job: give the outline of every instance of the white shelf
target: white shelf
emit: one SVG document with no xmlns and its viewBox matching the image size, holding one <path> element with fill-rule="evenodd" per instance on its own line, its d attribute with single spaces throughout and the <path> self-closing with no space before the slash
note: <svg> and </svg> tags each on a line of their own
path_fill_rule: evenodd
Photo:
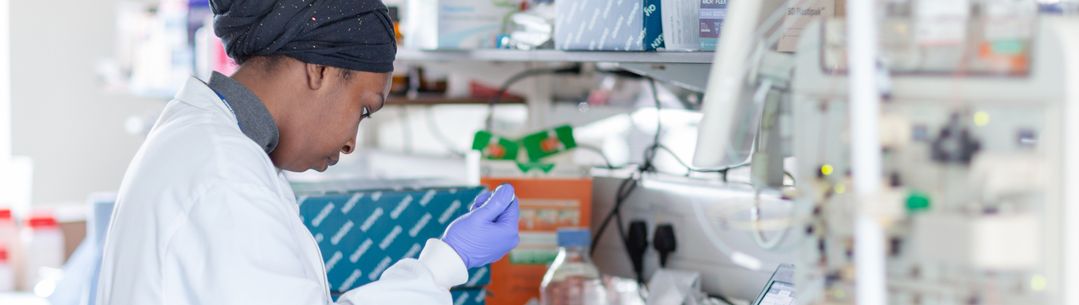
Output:
<svg viewBox="0 0 1079 305">
<path fill-rule="evenodd" d="M 464 61 L 509 62 L 603 62 L 626 63 L 658 63 L 681 64 L 711 64 L 714 52 L 625 52 L 603 51 L 571 51 L 549 50 L 511 50 L 491 49 L 469 50 L 419 50 L 402 48 L 397 51 L 397 60 L 417 62 Z"/>
<path fill-rule="evenodd" d="M 482 66 L 491 66 L 478 64 L 506 62 L 522 63 L 545 62 L 549 63 L 570 62 L 595 62 L 614 63 L 627 70 L 675 83 L 695 91 L 704 91 L 715 52 L 633 52 L 597 51 L 526 50 L 481 49 L 477 50 L 422 50 L 403 48 L 398 50 L 396 59 L 403 62 L 420 63 L 447 64 L 459 69 L 478 69 Z"/>
</svg>

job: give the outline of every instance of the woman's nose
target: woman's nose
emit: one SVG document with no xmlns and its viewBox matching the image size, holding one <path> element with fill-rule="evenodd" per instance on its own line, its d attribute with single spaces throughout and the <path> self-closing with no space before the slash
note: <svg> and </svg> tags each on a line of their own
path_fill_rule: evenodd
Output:
<svg viewBox="0 0 1079 305">
<path fill-rule="evenodd" d="M 341 152 L 344 154 L 349 154 L 353 152 L 355 148 L 355 143 L 351 142 L 348 143 L 347 143 L 341 148 Z"/>
</svg>

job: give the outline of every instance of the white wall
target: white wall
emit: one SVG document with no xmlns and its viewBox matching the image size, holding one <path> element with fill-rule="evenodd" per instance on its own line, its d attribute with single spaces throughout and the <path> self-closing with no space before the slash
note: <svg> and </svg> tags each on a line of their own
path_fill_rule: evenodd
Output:
<svg viewBox="0 0 1079 305">
<path fill-rule="evenodd" d="M 117 0 L 56 0 L 52 1 L 10 1 L 11 40 L 12 110 L 13 154 L 32 158 L 34 167 L 32 200 L 35 206 L 72 202 L 81 204 L 90 192 L 116 190 L 130 160 L 144 137 L 127 134 L 123 127 L 124 120 L 131 115 L 144 115 L 158 111 L 164 106 L 164 101 L 141 99 L 124 94 L 104 92 L 94 70 L 98 61 L 111 55 L 114 38 Z"/>
<path fill-rule="evenodd" d="M 10 158 L 11 149 L 10 94 L 10 45 L 9 41 L 10 25 L 9 10 L 10 0 L 0 0 L 0 162 L 4 162 Z"/>
</svg>

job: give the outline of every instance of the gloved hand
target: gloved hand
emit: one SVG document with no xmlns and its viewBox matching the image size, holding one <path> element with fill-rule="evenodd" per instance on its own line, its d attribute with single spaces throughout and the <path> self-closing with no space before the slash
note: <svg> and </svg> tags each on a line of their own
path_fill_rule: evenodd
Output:
<svg viewBox="0 0 1079 305">
<path fill-rule="evenodd" d="M 470 212 L 456 219 L 447 229 L 443 236 L 442 240 L 457 252 L 469 269 L 495 262 L 515 247 L 519 242 L 518 228 L 519 210 L 519 205 L 512 186 L 504 183 L 493 192 L 485 191 L 476 197 Z"/>
</svg>

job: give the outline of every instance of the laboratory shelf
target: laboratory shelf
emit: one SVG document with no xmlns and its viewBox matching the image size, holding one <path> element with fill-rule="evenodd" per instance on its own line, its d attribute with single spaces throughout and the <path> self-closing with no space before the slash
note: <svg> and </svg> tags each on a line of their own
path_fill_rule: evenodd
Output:
<svg viewBox="0 0 1079 305">
<path fill-rule="evenodd" d="M 625 52 L 601 51 L 524 50 L 485 49 L 471 50 L 427 50 L 400 48 L 396 56 L 397 61 L 408 64 L 435 67 L 444 71 L 454 71 L 460 75 L 491 84 L 501 84 L 518 73 L 541 66 L 552 66 L 561 63 L 610 63 L 620 68 L 637 74 L 672 83 L 694 91 L 705 92 L 715 52 Z M 538 77 L 524 81 L 516 93 L 523 97 L 529 113 L 527 128 L 537 129 L 549 127 L 547 115 L 551 109 L 553 101 L 551 94 L 553 84 L 548 78 Z M 451 101 L 435 99 L 429 100 L 397 101 L 400 105 L 466 104 L 470 101 Z"/>
<path fill-rule="evenodd" d="M 487 78 L 507 69 L 500 63 L 517 63 L 522 64 L 547 63 L 586 62 L 611 63 L 635 73 L 674 83 L 694 91 L 704 91 L 715 52 L 627 52 L 603 51 L 523 50 L 484 49 L 470 50 L 423 50 L 404 48 L 397 50 L 397 61 L 418 64 L 449 65 L 450 70 L 474 70 L 473 77 Z M 505 74 L 502 79 L 509 76 Z"/>
<path fill-rule="evenodd" d="M 602 51 L 572 51 L 550 50 L 513 50 L 491 49 L 467 50 L 421 50 L 404 48 L 397 51 L 397 59 L 402 61 L 419 62 L 464 61 L 509 62 L 592 62 L 678 64 L 711 64 L 714 52 L 624 52 Z"/>
</svg>

